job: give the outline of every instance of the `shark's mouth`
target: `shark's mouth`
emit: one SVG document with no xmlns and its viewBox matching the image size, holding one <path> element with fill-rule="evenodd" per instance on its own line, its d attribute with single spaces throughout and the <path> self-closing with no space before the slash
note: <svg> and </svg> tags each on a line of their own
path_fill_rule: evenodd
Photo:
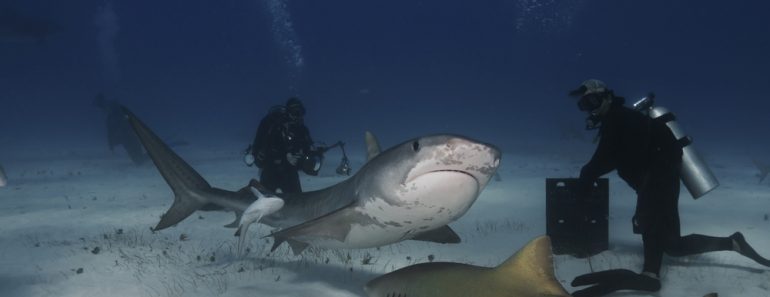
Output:
<svg viewBox="0 0 770 297">
<path fill-rule="evenodd" d="M 437 170 L 429 171 L 420 175 L 420 176 L 424 176 L 429 174 L 438 173 L 458 173 L 466 176 L 469 177 L 475 181 L 477 185 L 480 185 L 481 183 L 478 178 L 478 177 L 469 172 L 461 170 L 447 169 L 440 169 L 442 170 Z"/>
</svg>

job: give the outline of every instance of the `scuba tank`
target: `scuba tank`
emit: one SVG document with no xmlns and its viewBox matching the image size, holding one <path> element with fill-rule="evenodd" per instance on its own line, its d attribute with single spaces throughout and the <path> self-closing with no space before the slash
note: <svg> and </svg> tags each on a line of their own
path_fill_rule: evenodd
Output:
<svg viewBox="0 0 770 297">
<path fill-rule="evenodd" d="M 694 199 L 697 199 L 719 186 L 719 182 L 713 174 L 706 163 L 697 152 L 692 144 L 692 138 L 686 135 L 684 131 L 676 121 L 674 114 L 664 107 L 654 106 L 654 94 L 652 93 L 633 104 L 633 109 L 649 115 L 652 119 L 664 122 L 670 130 L 681 146 L 683 152 L 682 159 L 681 178 L 686 187 Z"/>
</svg>

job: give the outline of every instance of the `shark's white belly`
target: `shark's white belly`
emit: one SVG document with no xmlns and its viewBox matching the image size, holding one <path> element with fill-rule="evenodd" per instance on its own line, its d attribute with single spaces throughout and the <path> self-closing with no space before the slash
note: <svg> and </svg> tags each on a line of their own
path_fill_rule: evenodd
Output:
<svg viewBox="0 0 770 297">
<path fill-rule="evenodd" d="M 470 207 L 478 196 L 480 190 L 478 182 L 469 175 L 458 172 L 447 171 L 428 174 L 416 179 L 397 191 L 400 201 L 393 202 L 379 197 L 372 197 L 354 209 L 365 219 L 350 223 L 350 231 L 344 241 L 318 237 L 305 239 L 313 245 L 331 248 L 370 248 L 394 243 L 412 238 L 420 233 L 442 227 L 462 216 Z"/>
</svg>

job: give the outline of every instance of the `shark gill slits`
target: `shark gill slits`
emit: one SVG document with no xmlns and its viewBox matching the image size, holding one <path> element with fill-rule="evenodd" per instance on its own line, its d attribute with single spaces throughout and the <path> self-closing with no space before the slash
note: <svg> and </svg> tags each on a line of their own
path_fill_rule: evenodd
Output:
<svg viewBox="0 0 770 297">
<path fill-rule="evenodd" d="M 415 140 L 412 144 L 413 151 L 415 152 L 419 152 L 420 148 L 420 146 L 419 141 Z"/>
</svg>

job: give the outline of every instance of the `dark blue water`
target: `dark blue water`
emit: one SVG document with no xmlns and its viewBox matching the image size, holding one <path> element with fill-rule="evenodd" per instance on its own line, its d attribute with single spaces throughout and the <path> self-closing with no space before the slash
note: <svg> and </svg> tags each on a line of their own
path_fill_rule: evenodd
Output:
<svg viewBox="0 0 770 297">
<path fill-rule="evenodd" d="M 270 106 L 283 103 L 289 96 L 299 96 L 308 107 L 307 123 L 317 141 L 359 143 L 364 130 L 373 130 L 386 146 L 425 133 L 447 132 L 463 134 L 497 144 L 510 152 L 524 143 L 547 144 L 558 140 L 561 131 L 583 126 L 583 117 L 566 93 L 587 78 L 600 78 L 631 101 L 655 90 L 659 104 L 673 109 L 696 140 L 708 143 L 753 146 L 757 152 L 767 147 L 767 129 L 770 125 L 770 22 L 765 15 L 770 5 L 762 1 L 507 0 L 473 1 L 442 0 L 426 1 L 294 1 L 264 0 L 211 1 L 191 0 L 147 1 L 83 1 L 3 0 L 0 9 L 13 12 L 12 23 L 24 18 L 53 24 L 52 32 L 39 42 L 0 42 L 0 140 L 6 150 L 21 146 L 45 146 L 58 149 L 85 143 L 99 144 L 104 141 L 103 115 L 90 104 L 98 91 L 125 104 L 161 133 L 185 138 L 197 146 L 226 142 L 238 150 L 250 142 L 260 118 Z"/>
</svg>

